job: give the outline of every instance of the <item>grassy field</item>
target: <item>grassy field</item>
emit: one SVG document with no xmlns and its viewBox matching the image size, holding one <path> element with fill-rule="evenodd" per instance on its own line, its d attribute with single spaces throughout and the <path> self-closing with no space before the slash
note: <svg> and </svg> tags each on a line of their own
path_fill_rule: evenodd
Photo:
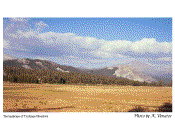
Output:
<svg viewBox="0 0 175 131">
<path fill-rule="evenodd" d="M 93 85 L 79 85 L 45 84 L 28 84 L 16 83 L 4 82 L 3 89 L 3 112 L 127 112 L 132 109 L 138 106 L 143 107 L 149 111 L 154 112 L 157 108 L 157 107 L 162 105 L 166 102 L 172 103 L 172 87 L 159 87 L 129 86 L 97 85 L 91 86 Z"/>
</svg>

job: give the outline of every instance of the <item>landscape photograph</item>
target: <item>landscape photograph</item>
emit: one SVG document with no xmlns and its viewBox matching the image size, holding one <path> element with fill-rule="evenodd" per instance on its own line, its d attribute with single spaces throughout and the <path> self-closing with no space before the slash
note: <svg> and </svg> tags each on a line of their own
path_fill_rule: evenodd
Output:
<svg viewBox="0 0 175 131">
<path fill-rule="evenodd" d="M 71 18 L 57 17 L 3 17 L 3 112 L 94 112 L 172 112 L 172 18 L 168 17 L 147 17 L 143 18 L 139 17 L 127 18 L 123 17 L 99 17 L 95 18 L 85 17 L 69 17 Z"/>
</svg>

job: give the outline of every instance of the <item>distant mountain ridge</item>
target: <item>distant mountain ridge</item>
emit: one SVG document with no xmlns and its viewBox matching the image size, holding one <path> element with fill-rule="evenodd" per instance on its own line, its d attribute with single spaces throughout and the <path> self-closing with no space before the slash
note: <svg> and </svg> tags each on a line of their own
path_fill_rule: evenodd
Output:
<svg viewBox="0 0 175 131">
<path fill-rule="evenodd" d="M 3 64 L 7 66 L 12 66 L 20 68 L 31 69 L 39 69 L 37 70 L 43 69 L 58 70 L 59 70 L 59 64 L 58 64 L 54 62 L 43 60 L 37 59 L 33 59 L 35 60 L 30 59 L 26 58 L 28 59 L 21 59 L 5 60 L 4 59 Z M 64 73 L 64 70 L 60 70 L 63 71 Z"/>
<path fill-rule="evenodd" d="M 120 68 L 122 66 L 127 66 L 131 67 L 134 71 L 135 73 L 136 71 L 138 75 L 138 71 L 140 75 L 145 75 L 143 76 L 145 80 L 145 76 L 148 78 L 146 78 L 147 80 L 145 81 L 150 81 L 152 79 L 152 78 L 158 82 L 158 81 L 162 80 L 164 84 L 168 84 L 172 83 L 172 67 L 170 66 L 154 66 L 148 63 L 146 63 L 139 61 L 133 61 L 131 62 L 126 64 L 120 65 L 116 65 Z M 151 79 L 150 78 L 151 76 Z"/>
<path fill-rule="evenodd" d="M 103 76 L 114 77 L 116 76 L 114 74 L 115 72 L 118 68 L 119 67 L 109 67 L 109 68 L 95 69 L 89 69 L 85 71 L 91 74 Z"/>
<path fill-rule="evenodd" d="M 156 79 L 155 79 L 148 75 L 144 73 L 139 70 L 138 70 L 135 68 L 130 67 L 130 66 L 129 66 L 124 65 L 120 66 L 118 70 L 115 71 L 114 75 L 116 75 L 116 77 L 121 77 L 136 81 L 145 82 L 143 81 L 149 82 L 153 82 L 155 81 L 156 83 Z"/>
<path fill-rule="evenodd" d="M 110 77 L 112 77 L 116 78 L 121 77 L 136 81 L 144 82 L 145 81 L 150 83 L 151 82 L 157 82 L 157 79 L 161 78 L 159 77 L 154 77 L 154 79 L 151 75 L 144 73 L 144 72 L 146 68 L 150 68 L 148 64 L 145 68 L 144 65 L 145 64 L 141 62 L 135 62 L 135 64 L 131 63 L 128 65 L 121 65 L 118 67 L 109 67 L 98 69 L 81 69 L 70 66 L 62 65 L 56 63 L 51 61 L 38 59 L 31 59 L 27 58 L 25 59 L 5 59 L 2 63 L 6 66 L 10 66 L 27 69 L 32 70 L 32 69 L 43 70 L 49 70 L 60 71 L 65 73 L 69 73 L 73 72 L 78 73 L 86 73 L 94 75 Z M 170 73 L 168 81 L 170 81 L 171 77 L 172 77 Z M 138 65 L 136 64 L 138 63 Z M 141 68 L 138 68 L 139 67 Z"/>
<path fill-rule="evenodd" d="M 25 59 L 14 59 L 6 60 L 6 58 L 3 62 L 3 65 L 16 67 L 20 68 L 29 69 L 33 70 L 31 69 L 36 69 L 40 70 L 43 69 L 47 70 L 47 69 L 56 71 L 67 72 L 65 73 L 74 72 L 83 72 L 83 71 L 77 68 L 71 66 L 61 65 L 51 61 L 45 60 L 35 59 L 31 59 L 27 58 Z"/>
</svg>

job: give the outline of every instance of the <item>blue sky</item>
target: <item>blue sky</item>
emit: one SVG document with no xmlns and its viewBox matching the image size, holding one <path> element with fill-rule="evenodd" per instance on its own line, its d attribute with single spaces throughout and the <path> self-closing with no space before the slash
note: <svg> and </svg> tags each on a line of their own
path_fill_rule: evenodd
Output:
<svg viewBox="0 0 175 131">
<path fill-rule="evenodd" d="M 50 28 L 45 31 L 51 31 L 61 33 L 65 33 L 70 32 L 75 34 L 79 36 L 88 37 L 94 37 L 98 39 L 111 40 L 126 40 L 135 41 L 140 40 L 143 38 L 155 38 L 157 41 L 162 42 L 162 41 L 171 42 L 172 40 L 172 19 L 170 18 L 144 18 L 146 19 L 140 18 L 59 18 L 61 19 L 55 18 L 50 18 L 52 19 L 44 18 L 46 19 L 40 18 L 42 19 L 32 19 L 30 23 L 42 21 L 49 25 Z"/>
<path fill-rule="evenodd" d="M 4 55 L 10 55 L 11 57 L 26 58 L 36 58 L 45 59 L 49 60 L 54 61 L 60 64 L 70 65 L 75 67 L 92 68 L 99 68 L 108 66 L 112 66 L 138 60 L 149 64 L 155 66 L 171 68 L 172 62 L 172 18 L 3 18 L 3 41 L 4 49 L 3 51 Z"/>
<path fill-rule="evenodd" d="M 30 18 L 28 21 L 30 28 L 34 28 L 35 24 L 41 21 L 49 25 L 49 28 L 45 29 L 43 32 L 51 31 L 59 33 L 73 33 L 79 36 L 88 37 L 94 37 L 98 39 L 111 40 L 124 40 L 135 41 L 140 40 L 143 38 L 154 38 L 158 41 L 161 42 L 165 41 L 167 42 L 171 42 L 172 40 L 172 19 L 170 18 Z M 5 28 L 8 23 L 9 19 L 4 18 L 4 26 Z"/>
</svg>

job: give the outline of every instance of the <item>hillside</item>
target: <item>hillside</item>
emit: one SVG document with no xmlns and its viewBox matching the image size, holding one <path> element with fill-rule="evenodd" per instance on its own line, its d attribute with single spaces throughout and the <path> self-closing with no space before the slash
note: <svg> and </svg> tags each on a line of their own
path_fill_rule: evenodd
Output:
<svg viewBox="0 0 175 131">
<path fill-rule="evenodd" d="M 111 67 L 113 68 L 109 68 L 95 69 L 90 69 L 85 71 L 88 72 L 88 73 L 97 75 L 111 77 L 115 77 L 114 73 L 115 73 L 116 70 L 118 70 L 118 67 Z"/>
<path fill-rule="evenodd" d="M 116 75 L 116 77 L 120 77 L 127 78 L 131 80 L 145 82 L 143 81 L 149 82 L 153 82 L 155 81 L 156 83 L 156 79 L 154 79 L 150 76 L 140 71 L 136 68 L 131 68 L 133 67 L 122 65 L 124 66 L 119 67 L 119 69 L 115 71 L 114 75 Z"/>
<path fill-rule="evenodd" d="M 30 59 L 26 58 L 28 59 L 5 59 L 3 62 L 3 68 L 4 80 L 7 80 L 14 81 L 14 76 L 18 78 L 20 82 L 24 82 L 22 81 L 29 82 L 37 82 L 37 79 L 41 79 L 42 82 L 52 83 L 59 82 L 62 77 L 68 83 L 78 83 L 99 84 L 110 84 L 129 85 L 133 85 L 134 81 L 138 81 L 136 85 L 145 85 L 145 82 L 149 85 L 148 83 L 152 84 L 153 83 L 158 82 L 155 77 L 153 78 L 150 76 L 137 69 L 130 66 L 125 66 L 125 65 L 118 67 L 110 67 L 99 69 L 81 69 L 70 66 L 62 65 L 56 63 L 51 61 L 46 60 L 34 59 Z M 24 76 L 29 77 L 30 77 L 30 81 L 29 80 L 25 80 Z"/>
</svg>

